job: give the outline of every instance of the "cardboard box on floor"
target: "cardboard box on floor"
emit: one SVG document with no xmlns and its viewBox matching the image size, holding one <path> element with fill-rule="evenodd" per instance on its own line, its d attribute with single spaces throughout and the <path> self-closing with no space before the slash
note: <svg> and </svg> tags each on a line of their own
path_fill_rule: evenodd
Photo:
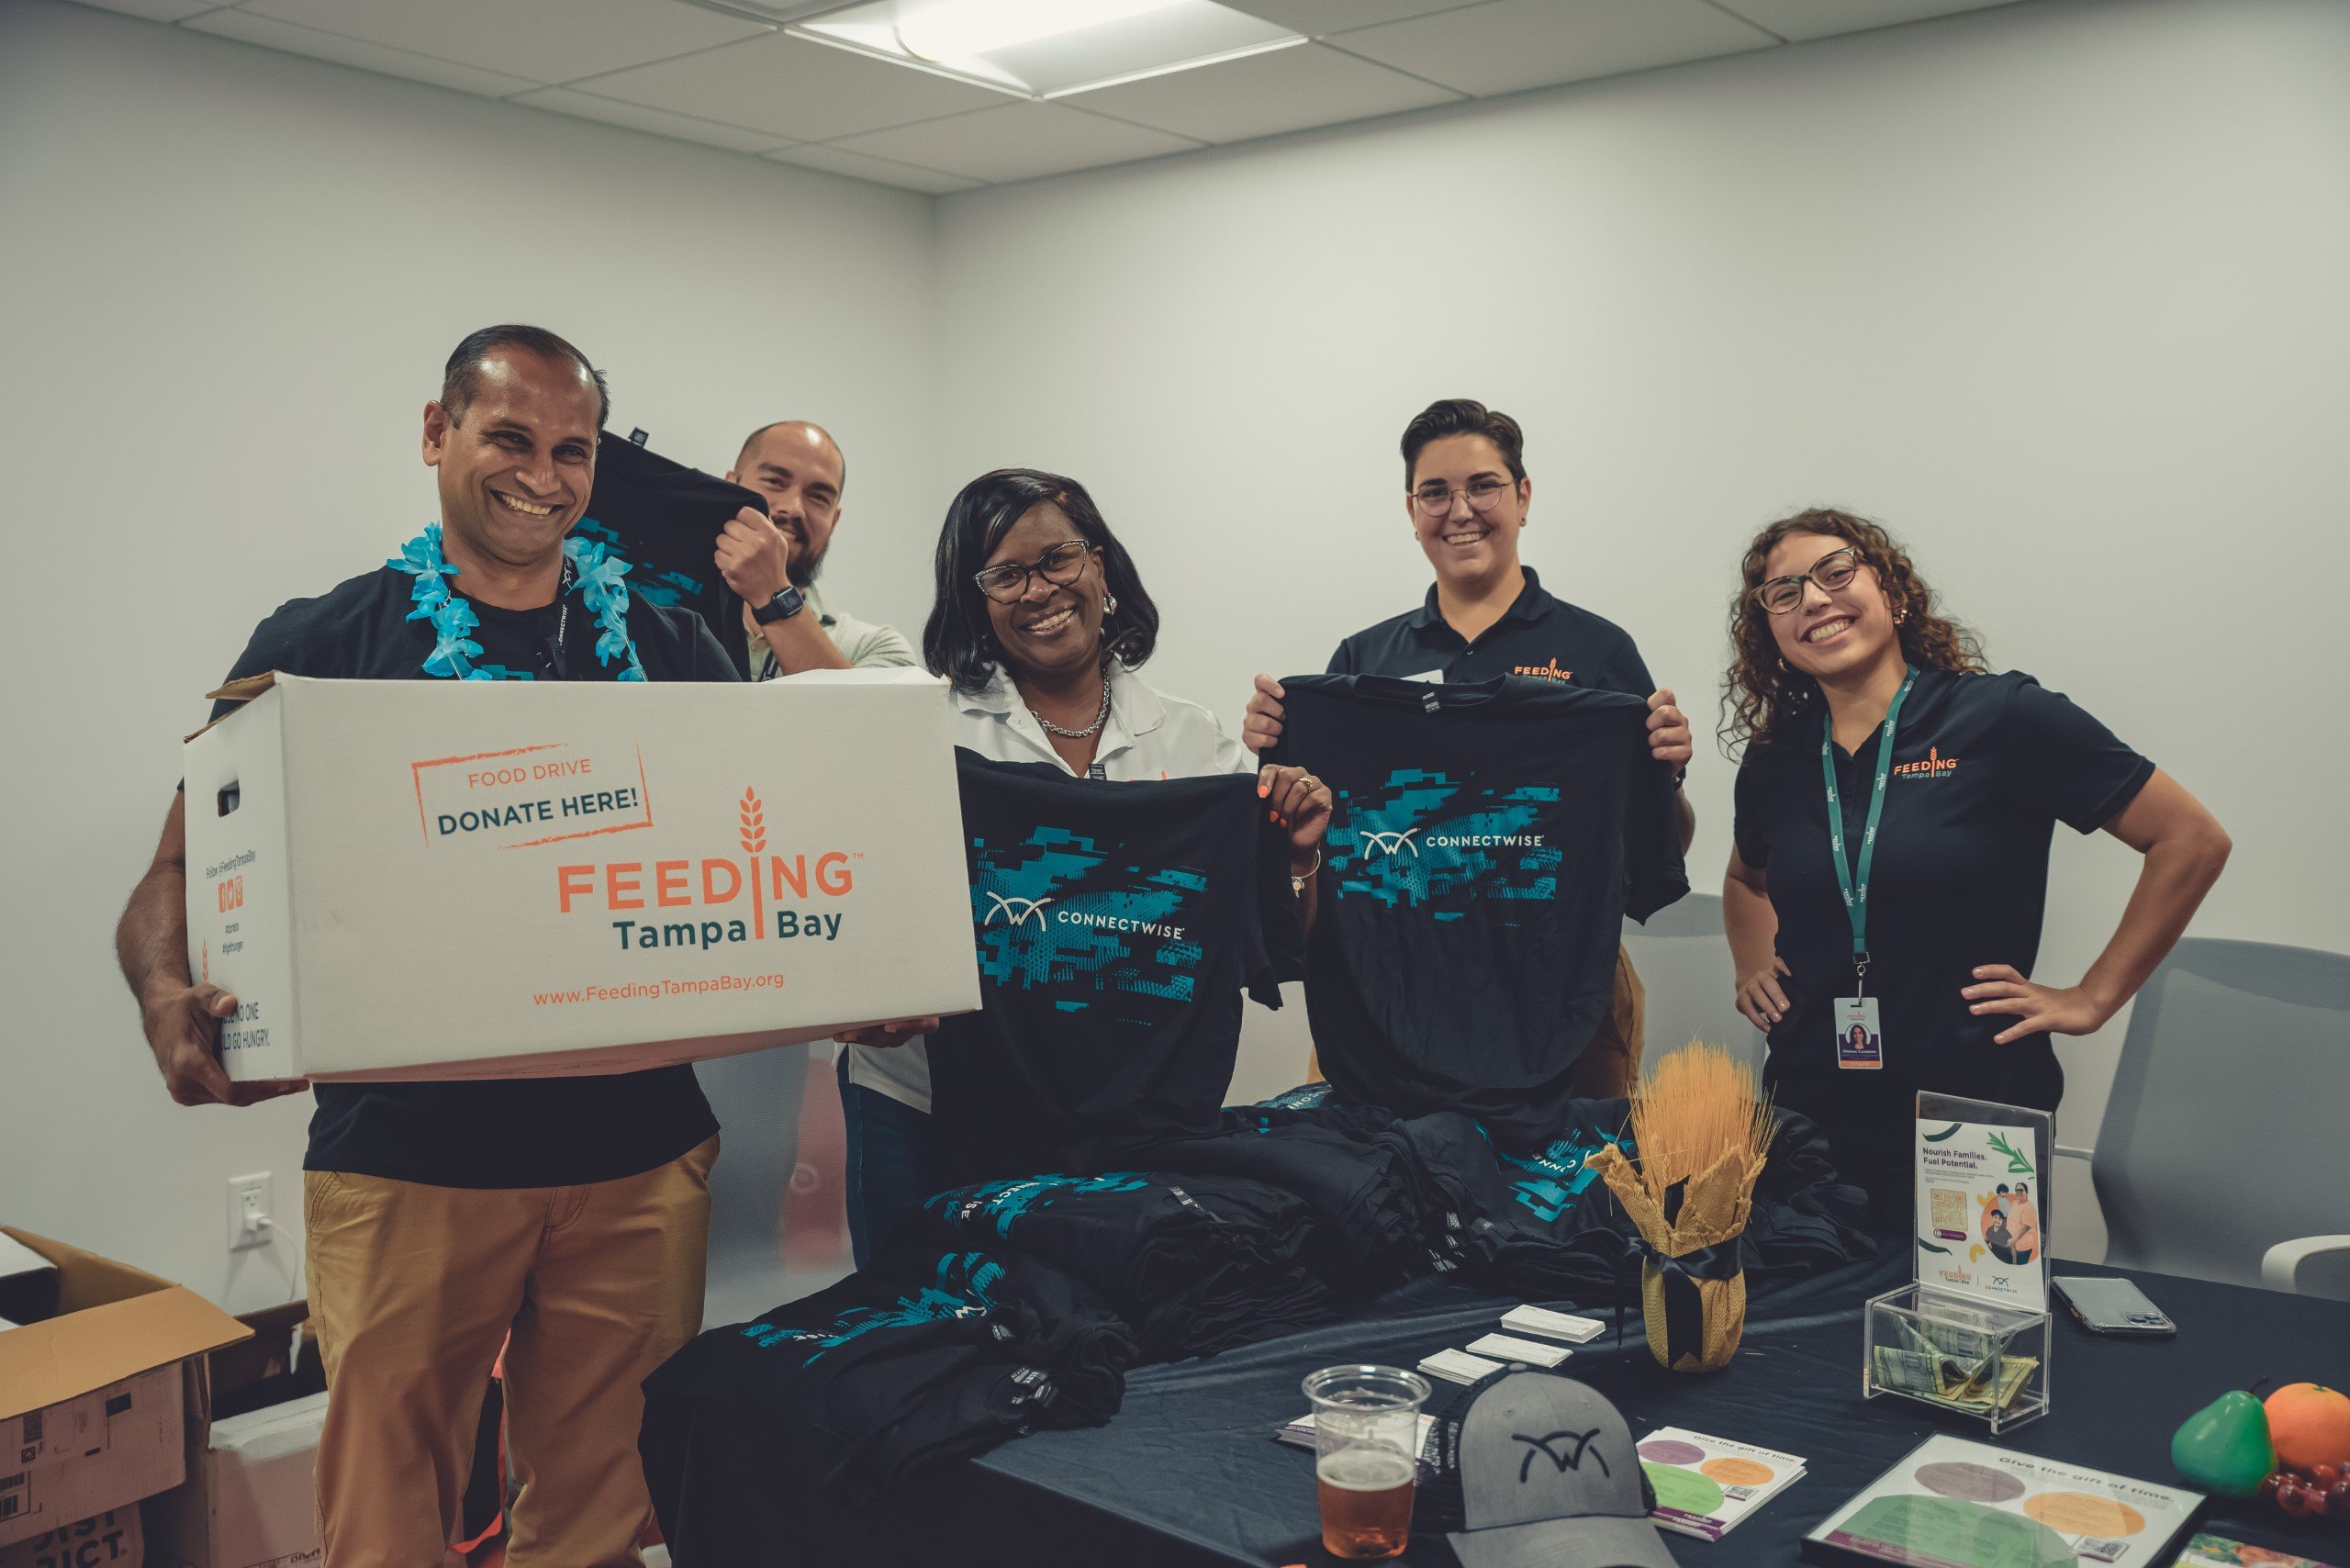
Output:
<svg viewBox="0 0 2350 1568">
<path fill-rule="evenodd" d="M 190 740 L 185 751 L 188 921 L 191 969 L 239 998 L 220 1041 L 229 1077 L 352 1080 L 557 1075 L 629 1070 L 817 1038 L 873 1021 L 972 1011 L 979 1001 L 960 819 L 943 683 L 924 676 L 859 679 L 751 685 L 324 680 L 267 676 L 230 689 L 245 705 Z"/>
<path fill-rule="evenodd" d="M 208 1380 L 213 1415 L 206 1440 L 191 1445 L 185 1483 L 149 1504 L 150 1562 L 159 1568 L 290 1568 L 320 1561 L 315 1462 L 327 1401 L 314 1338 L 295 1338 L 296 1328 L 308 1323 L 306 1302 L 241 1316 L 254 1338 L 211 1355 Z"/>
<path fill-rule="evenodd" d="M 140 1507 L 128 1504 L 12 1546 L 0 1547 L 0 1568 L 140 1568 L 146 1561 Z"/>
<path fill-rule="evenodd" d="M 194 1294 L 153 1275 L 23 1230 L 0 1226 L 0 1234 L 42 1257 L 53 1269 L 53 1292 L 0 1339 L 0 1548 L 32 1540 L 179 1484 L 185 1472 L 190 1413 L 209 1411 L 205 1352 L 248 1337 L 252 1330 Z"/>
</svg>

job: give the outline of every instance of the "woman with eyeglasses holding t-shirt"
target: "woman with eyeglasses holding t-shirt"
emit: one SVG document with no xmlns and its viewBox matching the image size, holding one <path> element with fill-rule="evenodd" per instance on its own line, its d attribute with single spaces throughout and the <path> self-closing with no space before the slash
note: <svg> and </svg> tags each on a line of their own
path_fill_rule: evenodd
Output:
<svg viewBox="0 0 2350 1568">
<path fill-rule="evenodd" d="M 1440 399 L 1411 419 L 1399 442 L 1407 477 L 1403 507 L 1435 578 L 1421 607 L 1347 636 L 1328 661 L 1329 674 L 1468 683 L 1515 676 L 1629 694 L 1647 700 L 1650 755 L 1682 777 L 1693 752 L 1691 731 L 1672 690 L 1656 687 L 1632 637 L 1618 625 L 1549 592 L 1518 555 L 1534 491 L 1524 457 L 1524 432 L 1516 419 L 1472 399 Z M 1624 1096 L 1639 1076 L 1645 992 L 1621 946 L 1610 1004 L 1575 1065 L 1575 1093 L 1589 1097 Z M 1242 742 L 1259 754 L 1276 745 L 1284 728 L 1286 690 L 1270 674 L 1259 673 L 1244 716 Z M 1684 852 L 1695 834 L 1695 815 L 1685 796 L 1675 796 L 1679 837 Z"/>
<path fill-rule="evenodd" d="M 2108 1021 L 2168 953 L 2227 860 L 2230 838 L 2195 797 L 2075 704 L 2020 672 L 1988 674 L 1975 636 L 1944 616 L 1908 555 L 1879 525 L 1843 512 L 1818 509 L 1770 524 L 1749 546 L 1730 620 L 1735 661 L 1725 679 L 1726 738 L 1743 746 L 1724 904 L 1740 1011 L 1769 1036 L 1766 1079 L 1781 1104 L 1814 1118 L 1829 1137 L 1841 1172 L 1870 1192 L 1872 1223 L 1889 1229 L 1908 1224 L 1916 1092 L 1926 1089 L 2053 1111 L 2064 1087 L 2050 1036 L 2091 1034 Z M 2101 828 L 2145 857 L 2116 934 L 2076 985 L 2035 980 L 2053 824 L 2061 820 L 2083 834 Z"/>
<path fill-rule="evenodd" d="M 922 640 L 927 667 L 950 681 L 954 743 L 991 760 L 1051 764 L 1080 778 L 1147 780 L 1256 771 L 1269 817 L 1287 830 L 1301 920 L 1310 924 L 1321 846 L 1333 804 L 1329 790 L 1302 767 L 1260 767 L 1203 707 L 1158 692 L 1136 673 L 1153 653 L 1160 619 L 1133 562 L 1080 483 L 1044 471 L 1008 468 L 968 483 L 951 503 L 935 554 L 936 596 Z M 876 1027 L 843 1036 L 841 1076 L 847 1143 L 847 1194 L 853 1249 L 860 1268 L 881 1239 L 934 1191 L 942 1154 L 930 1122 L 931 1085 L 925 1043 L 919 1034 Z"/>
</svg>

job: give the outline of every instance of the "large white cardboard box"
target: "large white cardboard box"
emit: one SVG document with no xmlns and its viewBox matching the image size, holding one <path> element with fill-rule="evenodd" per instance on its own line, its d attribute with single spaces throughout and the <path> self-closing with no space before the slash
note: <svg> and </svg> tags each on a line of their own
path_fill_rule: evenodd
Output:
<svg viewBox="0 0 2350 1568">
<path fill-rule="evenodd" d="M 245 705 L 189 740 L 185 752 L 188 922 L 191 969 L 240 999 L 220 1039 L 231 1079 L 397 1080 L 616 1072 L 811 1039 L 869 1022 L 971 1011 L 979 1002 L 959 811 L 943 686 L 934 680 L 688 684 L 322 680 L 280 676 L 241 684 Z"/>
<path fill-rule="evenodd" d="M 208 1444 L 180 1492 L 172 1495 L 166 1526 L 159 1528 L 154 1558 L 160 1568 L 294 1568 L 320 1562 L 315 1462 L 329 1395 L 319 1393 L 212 1422 Z"/>
</svg>

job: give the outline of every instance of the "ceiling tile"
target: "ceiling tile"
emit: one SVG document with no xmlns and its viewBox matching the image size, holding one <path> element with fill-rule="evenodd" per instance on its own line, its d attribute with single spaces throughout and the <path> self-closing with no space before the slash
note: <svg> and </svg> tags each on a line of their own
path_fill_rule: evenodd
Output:
<svg viewBox="0 0 2350 1568">
<path fill-rule="evenodd" d="M 81 0 L 85 5 L 159 21 L 175 22 L 217 7 L 221 0 Z"/>
<path fill-rule="evenodd" d="M 1700 0 L 1490 0 L 1481 5 L 1346 33 L 1335 40 L 1338 47 L 1467 93 L 1487 95 L 1604 76 L 1768 46 L 1774 37 Z"/>
<path fill-rule="evenodd" d="M 678 59 L 574 83 L 593 94 L 776 133 L 787 140 L 816 142 L 1008 102 L 1001 93 L 779 33 Z"/>
<path fill-rule="evenodd" d="M 1477 4 L 1482 0 L 1220 0 L 1232 8 L 1309 35 L 1327 34 Z"/>
<path fill-rule="evenodd" d="M 1073 95 L 1060 101 L 1201 140 L 1228 142 L 1353 120 L 1459 100 L 1457 94 L 1317 44 L 1279 50 Z"/>
<path fill-rule="evenodd" d="M 845 140 L 841 144 L 849 150 L 912 162 L 984 182 L 1011 181 L 1109 164 L 1194 148 L 1199 142 L 1153 129 L 1126 124 L 1056 103 L 1018 103 Z"/>
<path fill-rule="evenodd" d="M 675 0 L 241 0 L 241 9 L 365 40 L 544 83 L 557 83 L 659 60 L 772 31 L 764 24 L 722 14 Z"/>
<path fill-rule="evenodd" d="M 771 160 L 903 188 L 939 195 L 976 188 L 979 182 L 887 159 L 874 157 L 828 146 L 810 145 L 785 149 L 763 154 Z"/>
<path fill-rule="evenodd" d="M 776 148 L 788 139 L 772 134 L 605 98 L 565 87 L 551 87 L 515 95 L 510 101 L 543 109 L 737 151 L 758 152 Z"/>
<path fill-rule="evenodd" d="M 2013 0 L 1721 0 L 1722 6 L 1790 40 L 1808 39 L 2009 4 Z"/>
<path fill-rule="evenodd" d="M 182 24 L 189 28 L 250 43 L 415 81 L 489 96 L 505 96 L 537 86 L 536 83 L 231 9 L 207 13 Z"/>
</svg>

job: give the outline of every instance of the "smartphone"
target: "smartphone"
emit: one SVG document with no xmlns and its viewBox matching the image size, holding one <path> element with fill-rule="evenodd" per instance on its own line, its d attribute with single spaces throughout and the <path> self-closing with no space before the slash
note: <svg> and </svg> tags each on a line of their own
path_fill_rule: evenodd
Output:
<svg viewBox="0 0 2350 1568">
<path fill-rule="evenodd" d="M 2082 1276 L 2056 1276 L 2050 1282 L 2077 1321 L 2093 1333 L 2132 1336 L 2168 1336 L 2176 1333 L 2176 1325 L 2130 1279 Z"/>
</svg>

